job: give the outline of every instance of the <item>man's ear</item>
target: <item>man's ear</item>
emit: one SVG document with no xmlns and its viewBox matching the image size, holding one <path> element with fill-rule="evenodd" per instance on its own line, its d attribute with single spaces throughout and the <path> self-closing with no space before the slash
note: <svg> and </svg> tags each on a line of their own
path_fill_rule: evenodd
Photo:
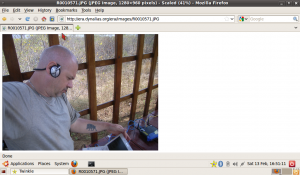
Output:
<svg viewBox="0 0 300 175">
<path fill-rule="evenodd" d="M 50 75 L 51 77 L 50 71 L 51 67 L 57 65 L 57 63 L 53 61 L 51 61 L 51 63 L 50 61 L 46 67 L 46 70 L 49 76 Z"/>
</svg>

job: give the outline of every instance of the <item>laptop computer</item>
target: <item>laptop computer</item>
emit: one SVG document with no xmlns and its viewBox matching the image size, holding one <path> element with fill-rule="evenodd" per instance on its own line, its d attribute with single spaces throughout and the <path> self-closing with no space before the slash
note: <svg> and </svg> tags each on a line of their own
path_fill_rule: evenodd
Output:
<svg viewBox="0 0 300 175">
<path fill-rule="evenodd" d="M 110 151 L 114 151 L 118 150 L 123 151 L 132 151 L 132 149 L 131 147 L 125 138 L 122 133 L 120 134 L 112 139 L 112 140 L 103 146 L 91 147 L 81 149 L 85 151 L 88 150 L 97 150 Z"/>
</svg>

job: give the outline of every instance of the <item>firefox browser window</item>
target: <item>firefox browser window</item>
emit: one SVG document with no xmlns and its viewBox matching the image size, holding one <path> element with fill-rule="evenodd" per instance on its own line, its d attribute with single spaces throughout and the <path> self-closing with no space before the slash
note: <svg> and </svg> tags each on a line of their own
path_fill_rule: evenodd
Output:
<svg viewBox="0 0 300 175">
<path fill-rule="evenodd" d="M 0 135 L 2 139 L 1 160 L 1 174 L 55 174 L 59 175 L 74 174 L 98 174 L 151 175 L 170 174 L 174 175 L 189 174 L 216 174 L 300 175 L 300 142 L 299 138 L 300 108 L 300 1 L 263 0 L 193 1 L 132 0 L 126 1 L 66 1 L 48 0 L 42 1 L 0 0 L 0 43 L 2 55 L 2 109 Z"/>
</svg>

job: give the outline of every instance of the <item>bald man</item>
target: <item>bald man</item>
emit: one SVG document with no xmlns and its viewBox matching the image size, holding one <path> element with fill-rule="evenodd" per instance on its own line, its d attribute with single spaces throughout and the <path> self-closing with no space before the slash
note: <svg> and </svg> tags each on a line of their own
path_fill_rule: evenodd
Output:
<svg viewBox="0 0 300 175">
<path fill-rule="evenodd" d="M 116 135 L 123 133 L 126 139 L 130 139 L 125 130 L 121 125 L 97 121 L 93 121 L 80 118 L 80 114 L 71 106 L 66 97 L 66 93 L 68 89 L 73 87 L 73 80 L 75 79 L 78 68 L 78 63 L 76 57 L 65 47 L 57 45 L 45 49 L 41 55 L 39 64 L 32 76 L 26 83 L 16 82 L 9 82 L 3 83 L 3 138 L 6 143 L 9 150 L 74 150 L 74 143 L 70 136 L 69 131 L 80 133 L 91 133 L 106 130 L 111 133 Z"/>
</svg>

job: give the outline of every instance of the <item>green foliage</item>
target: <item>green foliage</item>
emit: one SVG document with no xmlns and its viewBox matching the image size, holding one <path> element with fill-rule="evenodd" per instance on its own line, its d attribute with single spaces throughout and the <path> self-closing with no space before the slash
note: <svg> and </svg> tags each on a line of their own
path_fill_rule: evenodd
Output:
<svg viewBox="0 0 300 175">
<path fill-rule="evenodd" d="M 49 44 L 47 35 L 43 34 L 36 35 L 26 34 L 14 34 L 13 37 L 15 47 L 21 71 L 22 72 L 28 72 L 33 70 L 33 68 L 37 67 L 39 60 L 40 56 L 44 49 L 49 47 Z"/>
<path fill-rule="evenodd" d="M 69 89 L 67 95 L 68 100 L 75 110 L 79 111 L 88 108 L 88 93 L 87 74 L 87 70 L 81 70 L 77 71 L 76 77 L 73 81 L 73 88 Z"/>
<path fill-rule="evenodd" d="M 2 52 L 2 75 L 9 75 L 9 74 L 6 62 L 4 52 Z"/>
<path fill-rule="evenodd" d="M 85 44 L 84 35 L 82 34 L 65 34 L 66 38 L 65 40 L 63 39 L 61 35 L 59 35 L 59 41 L 60 45 L 61 45 L 67 48 L 76 56 L 78 63 L 85 63 L 86 61 Z"/>
<path fill-rule="evenodd" d="M 144 44 L 144 53 L 149 53 L 153 52 L 154 35 L 155 34 L 147 34 L 149 35 L 145 35 Z"/>
<path fill-rule="evenodd" d="M 132 56 L 136 55 L 137 53 L 137 43 L 138 35 L 134 34 L 125 34 L 127 35 L 123 35 L 123 57 Z"/>
<path fill-rule="evenodd" d="M 102 60 L 113 59 L 115 56 L 115 35 L 94 35 L 95 49 L 95 60 L 98 61 Z"/>
</svg>

